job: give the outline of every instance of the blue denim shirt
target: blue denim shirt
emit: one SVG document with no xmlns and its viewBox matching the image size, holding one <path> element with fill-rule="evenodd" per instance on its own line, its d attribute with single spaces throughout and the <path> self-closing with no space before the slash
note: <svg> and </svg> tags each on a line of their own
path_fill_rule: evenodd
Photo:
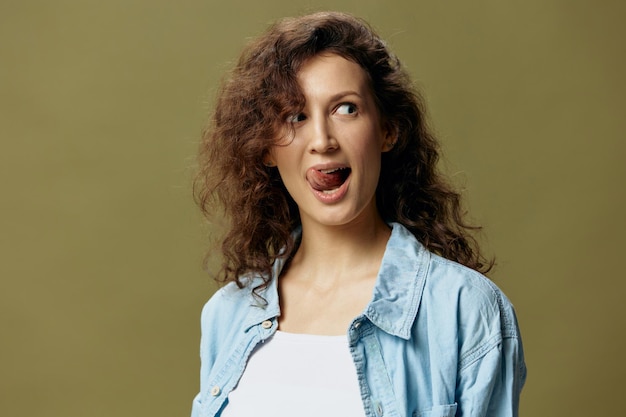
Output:
<svg viewBox="0 0 626 417">
<path fill-rule="evenodd" d="M 477 272 L 428 252 L 405 227 L 394 223 L 392 233 L 388 242 L 371 300 L 362 313 L 354 319 L 347 330 L 351 353 L 356 367 L 365 411 L 368 417 L 433 417 L 472 416 L 508 417 L 518 415 L 519 398 L 526 376 L 522 345 L 513 307 L 501 291 L 489 280 Z M 280 312 L 276 280 L 285 262 L 278 260 L 274 266 L 272 283 L 261 293 L 268 303 L 264 305 L 252 296 L 250 286 L 241 290 L 231 283 L 218 291 L 207 303 L 202 311 L 201 366 L 200 391 L 193 401 L 192 417 L 219 416 L 228 401 L 228 394 L 237 384 L 244 371 L 247 359 L 257 344 L 262 342 L 275 333 Z M 272 400 L 273 394 L 268 392 L 268 400 Z"/>
</svg>

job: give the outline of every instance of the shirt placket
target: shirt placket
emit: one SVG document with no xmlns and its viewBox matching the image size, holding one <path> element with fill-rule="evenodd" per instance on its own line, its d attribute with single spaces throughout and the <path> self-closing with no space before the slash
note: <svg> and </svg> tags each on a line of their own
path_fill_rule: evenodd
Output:
<svg viewBox="0 0 626 417">
<path fill-rule="evenodd" d="M 367 417 L 399 417 L 395 396 L 392 387 L 383 359 L 380 345 L 376 337 L 374 325 L 365 318 L 361 316 L 353 322 L 349 329 L 350 349 L 355 364 L 364 407 Z"/>
</svg>

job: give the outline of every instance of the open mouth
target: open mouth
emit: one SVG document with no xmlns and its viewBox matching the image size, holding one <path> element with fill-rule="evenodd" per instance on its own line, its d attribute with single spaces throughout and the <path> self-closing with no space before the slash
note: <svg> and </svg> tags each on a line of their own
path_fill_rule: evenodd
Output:
<svg viewBox="0 0 626 417">
<path fill-rule="evenodd" d="M 313 189 L 325 193 L 331 193 L 343 185 L 351 173 L 351 169 L 348 167 L 339 167 L 341 168 L 324 169 L 320 170 L 312 169 L 308 173 L 307 178 Z"/>
</svg>

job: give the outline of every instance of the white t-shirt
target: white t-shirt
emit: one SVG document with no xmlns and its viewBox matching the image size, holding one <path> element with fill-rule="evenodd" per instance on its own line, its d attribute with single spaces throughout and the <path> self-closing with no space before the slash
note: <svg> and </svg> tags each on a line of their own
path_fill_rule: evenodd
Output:
<svg viewBox="0 0 626 417">
<path fill-rule="evenodd" d="M 221 413 L 223 417 L 305 417 L 312 416 L 338 417 L 365 416 L 356 370 L 349 348 L 347 336 L 328 336 L 286 333 L 277 331 L 272 337 L 256 347 L 248 361 L 244 372 L 237 386 L 228 396 L 228 404 Z"/>
</svg>

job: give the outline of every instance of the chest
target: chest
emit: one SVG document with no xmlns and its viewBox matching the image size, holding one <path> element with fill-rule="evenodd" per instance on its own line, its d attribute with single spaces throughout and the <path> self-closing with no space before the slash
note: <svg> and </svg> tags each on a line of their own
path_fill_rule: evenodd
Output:
<svg viewBox="0 0 626 417">
<path fill-rule="evenodd" d="M 375 282 L 375 275 L 332 287 L 320 287 L 310 283 L 287 279 L 281 279 L 279 286 L 281 314 L 279 318 L 279 329 L 286 332 L 325 335 L 345 335 L 348 328 L 354 319 L 362 313 L 372 298 L 373 287 Z"/>
<path fill-rule="evenodd" d="M 222 413 L 222 417 L 241 416 L 297 416 L 310 417 L 323 415 L 328 417 L 361 416 L 365 414 L 363 408 L 356 370 L 350 352 L 346 336 L 325 336 L 294 334 L 278 331 L 270 338 L 256 347 L 249 358 L 244 372 L 235 389 L 228 394 L 228 405 Z M 267 393 L 272 393 L 270 400 Z"/>
</svg>

